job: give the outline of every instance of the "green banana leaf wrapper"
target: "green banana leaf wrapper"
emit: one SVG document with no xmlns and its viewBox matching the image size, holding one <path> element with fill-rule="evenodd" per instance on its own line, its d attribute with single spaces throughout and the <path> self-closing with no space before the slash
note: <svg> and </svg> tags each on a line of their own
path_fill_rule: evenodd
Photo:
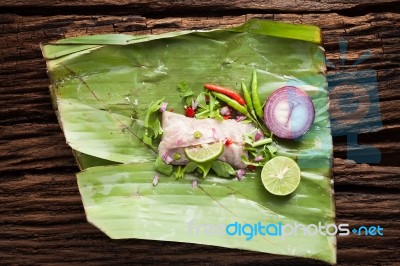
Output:
<svg viewBox="0 0 400 266">
<path fill-rule="evenodd" d="M 336 235 L 315 233 L 315 226 L 334 224 L 335 213 L 331 175 L 332 161 L 332 142 L 328 109 L 329 102 L 325 72 L 325 59 L 320 29 L 314 26 L 289 24 L 259 20 L 251 20 L 241 26 L 223 30 L 173 32 L 159 35 L 135 36 L 117 34 L 85 36 L 61 40 L 41 46 L 51 81 L 50 90 L 54 106 L 67 141 L 73 150 L 82 171 L 76 175 L 88 221 L 114 239 L 133 238 L 194 243 L 316 259 L 336 264 Z M 287 85 L 299 87 L 308 93 L 315 105 L 316 117 L 311 129 L 302 137 L 294 141 L 277 140 L 278 154 L 295 159 L 301 168 L 301 183 L 294 193 L 283 197 L 270 194 L 262 184 L 259 171 L 248 173 L 243 180 L 220 178 L 210 173 L 206 179 L 201 179 L 195 188 L 191 187 L 192 174 L 181 180 L 162 175 L 157 186 L 153 186 L 154 162 L 158 155 L 156 150 L 151 149 L 142 142 L 143 121 L 150 102 L 163 98 L 176 113 L 183 113 L 183 106 L 176 88 L 181 81 L 186 81 L 196 94 L 203 91 L 203 83 L 215 83 L 240 91 L 240 82 L 250 83 L 252 70 L 257 70 L 260 98 L 264 101 L 276 89 Z M 309 229 L 307 234 L 302 230 L 290 235 L 288 224 Z M 256 227 L 269 224 L 269 234 L 261 234 Z"/>
</svg>

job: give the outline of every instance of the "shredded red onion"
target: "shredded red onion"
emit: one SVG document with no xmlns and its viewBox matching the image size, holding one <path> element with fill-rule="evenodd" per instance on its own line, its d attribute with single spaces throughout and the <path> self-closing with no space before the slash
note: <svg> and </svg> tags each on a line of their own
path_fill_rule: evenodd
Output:
<svg viewBox="0 0 400 266">
<path fill-rule="evenodd" d="M 192 99 L 192 109 L 195 110 L 197 109 L 198 105 L 198 101 L 194 99 Z"/>
<path fill-rule="evenodd" d="M 166 102 L 162 102 L 159 110 L 161 112 L 165 112 L 167 109 L 168 103 Z"/>
<path fill-rule="evenodd" d="M 242 116 L 240 115 L 236 117 L 236 121 L 239 122 L 240 122 L 246 119 L 246 116 Z"/>
<path fill-rule="evenodd" d="M 192 189 L 195 189 L 197 186 L 197 180 L 192 180 Z"/>
<path fill-rule="evenodd" d="M 173 160 L 173 158 L 167 154 L 164 154 L 162 157 L 162 158 L 166 164 L 170 164 Z"/>
<path fill-rule="evenodd" d="M 258 157 L 257 155 L 254 159 L 255 162 L 259 162 L 265 159 L 264 158 L 264 157 L 260 155 Z"/>
<path fill-rule="evenodd" d="M 220 113 L 222 116 L 226 116 L 231 115 L 231 113 L 230 109 L 226 106 L 225 106 L 220 109 Z"/>
<path fill-rule="evenodd" d="M 263 134 L 259 131 L 257 131 L 255 135 L 255 141 L 261 140 L 263 138 Z"/>
<path fill-rule="evenodd" d="M 247 172 L 243 169 L 240 169 L 236 171 L 236 176 L 239 181 L 243 179 L 243 177 L 246 173 Z"/>
<path fill-rule="evenodd" d="M 153 179 L 153 183 L 152 181 L 153 186 L 156 186 L 158 183 L 159 179 L 159 175 L 156 173 Z"/>
</svg>

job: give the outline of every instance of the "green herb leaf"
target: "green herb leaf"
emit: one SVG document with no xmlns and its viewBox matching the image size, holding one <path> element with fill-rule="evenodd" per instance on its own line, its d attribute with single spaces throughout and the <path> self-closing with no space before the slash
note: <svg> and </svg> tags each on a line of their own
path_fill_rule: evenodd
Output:
<svg viewBox="0 0 400 266">
<path fill-rule="evenodd" d="M 236 174 L 236 173 L 232 166 L 229 164 L 228 163 L 217 160 L 216 160 L 212 163 L 211 168 L 219 177 L 224 177 L 226 178 L 231 177 L 231 176 Z"/>
<path fill-rule="evenodd" d="M 175 171 L 175 176 L 177 179 L 184 178 L 186 173 L 190 173 L 196 170 L 198 167 L 197 163 L 193 162 L 189 162 L 183 169 L 181 166 L 178 167 L 176 173 Z"/>
<path fill-rule="evenodd" d="M 184 168 L 184 170 L 183 168 L 184 173 L 190 173 L 196 170 L 197 166 L 198 167 L 196 163 L 194 162 L 189 162 Z"/>
<path fill-rule="evenodd" d="M 172 174 L 173 170 L 174 170 L 172 165 L 170 165 L 166 164 L 162 158 L 158 157 L 157 158 L 155 162 L 155 169 L 159 172 L 169 176 Z"/>
<path fill-rule="evenodd" d="M 255 166 L 257 167 L 262 165 L 261 164 L 256 162 L 253 162 L 249 161 L 249 160 L 246 156 L 242 156 L 241 158 L 244 164 L 245 163 L 246 165 L 250 165 Z"/>
<path fill-rule="evenodd" d="M 182 100 L 186 100 L 186 99 L 194 94 L 194 93 L 189 87 L 186 81 L 182 81 L 178 84 L 177 88 L 180 93 L 180 98 L 181 96 Z"/>
<path fill-rule="evenodd" d="M 143 142 L 149 146 L 154 148 L 153 141 L 163 133 L 161 126 L 160 118 L 160 114 L 159 110 L 161 106 L 164 99 L 163 97 L 162 99 L 155 101 L 152 102 L 147 110 L 146 116 L 144 122 L 145 132 L 144 130 Z"/>
<path fill-rule="evenodd" d="M 202 92 L 204 93 L 200 93 L 196 99 L 198 103 L 198 108 L 195 117 L 201 119 L 208 118 L 212 118 L 220 121 L 224 120 L 220 113 L 220 104 L 218 100 L 210 93 L 206 92 Z M 207 95 L 208 98 L 209 96 L 209 102 L 207 103 L 205 99 Z"/>
<path fill-rule="evenodd" d="M 202 93 L 199 93 L 196 99 L 197 103 L 198 103 L 198 107 L 204 109 L 208 109 L 207 105 L 209 105 L 206 102 L 206 96 L 210 94 L 205 92 L 200 92 Z"/>
<path fill-rule="evenodd" d="M 212 162 L 206 162 L 202 163 L 196 163 L 199 170 L 200 168 L 203 175 L 203 178 L 207 178 L 206 177 L 208 173 L 211 168 Z"/>
<path fill-rule="evenodd" d="M 275 154 L 278 150 L 276 146 L 274 145 L 267 145 L 267 148 L 271 154 Z"/>
</svg>

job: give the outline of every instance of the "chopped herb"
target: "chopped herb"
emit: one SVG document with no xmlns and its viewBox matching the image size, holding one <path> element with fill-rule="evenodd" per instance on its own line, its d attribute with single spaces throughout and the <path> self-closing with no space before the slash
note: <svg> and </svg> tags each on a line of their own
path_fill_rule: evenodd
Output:
<svg viewBox="0 0 400 266">
<path fill-rule="evenodd" d="M 175 153 L 173 157 L 174 160 L 179 160 L 181 157 L 182 156 L 178 153 Z"/>
<path fill-rule="evenodd" d="M 219 120 L 223 120 L 223 116 L 220 113 L 220 104 L 215 98 L 213 95 L 207 92 L 202 92 L 197 96 L 196 100 L 197 104 L 197 108 L 195 117 L 201 119 L 207 118 L 211 118 Z"/>
<path fill-rule="evenodd" d="M 182 81 L 178 84 L 177 88 L 180 93 L 180 97 L 182 98 L 182 101 L 187 102 L 185 103 L 189 104 L 191 103 L 191 99 L 189 102 L 189 97 L 193 96 L 194 92 L 190 89 L 186 81 Z"/>
<path fill-rule="evenodd" d="M 154 148 L 153 144 L 153 140 L 154 140 L 160 136 L 163 132 L 161 126 L 161 124 L 159 118 L 160 112 L 158 112 L 163 103 L 163 99 L 156 101 L 154 101 L 149 105 L 144 122 L 144 129 L 143 142 L 149 146 L 153 148 Z"/>
<path fill-rule="evenodd" d="M 158 157 L 155 162 L 155 169 L 161 173 L 162 173 L 169 176 L 170 175 L 172 174 L 173 170 L 174 170 L 172 165 L 170 165 L 166 164 L 162 158 Z"/>
<path fill-rule="evenodd" d="M 232 166 L 229 164 L 228 163 L 217 160 L 216 160 L 212 163 L 211 168 L 219 177 L 222 177 L 227 178 L 235 175 L 236 173 Z"/>
<path fill-rule="evenodd" d="M 184 177 L 186 173 L 190 173 L 196 170 L 197 168 L 197 164 L 194 162 L 189 162 L 186 166 L 182 168 L 181 166 L 178 167 L 176 173 L 175 171 L 175 176 L 178 180 L 179 179 Z"/>
<path fill-rule="evenodd" d="M 194 138 L 198 139 L 201 138 L 202 134 L 200 131 L 196 131 L 195 133 L 194 131 Z"/>
</svg>

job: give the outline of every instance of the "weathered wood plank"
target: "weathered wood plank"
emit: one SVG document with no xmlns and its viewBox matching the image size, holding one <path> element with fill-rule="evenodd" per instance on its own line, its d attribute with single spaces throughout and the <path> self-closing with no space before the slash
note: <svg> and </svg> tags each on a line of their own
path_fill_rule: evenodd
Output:
<svg viewBox="0 0 400 266">
<path fill-rule="evenodd" d="M 2 262 L 24 263 L 33 253 L 35 263 L 74 262 L 101 263 L 112 259 L 121 263 L 128 263 L 133 264 L 147 262 L 152 264 L 175 260 L 181 263 L 189 262 L 227 264 L 244 263 L 268 263 L 279 265 L 297 265 L 302 262 L 311 265 L 323 265 L 322 263 L 296 258 L 283 257 L 250 252 L 188 244 L 133 240 L 114 241 L 107 238 L 94 227 L 84 221 L 84 214 L 74 175 L 70 174 L 52 173 L 54 174 L 26 174 L 18 180 L 10 182 L 5 193 L 1 194 L 0 199 L 6 207 L 1 210 L 2 217 L 0 224 L 4 229 L 1 233 L 0 247 L 7 255 L 3 258 Z M 369 237 L 353 235 L 338 237 L 339 255 L 340 265 L 348 265 L 368 260 L 378 263 L 385 263 L 396 260 L 398 252 L 394 247 L 399 244 L 400 223 L 396 217 L 400 214 L 397 205 L 397 195 L 364 191 L 363 194 L 355 192 L 336 192 L 337 215 L 341 217 L 336 222 L 349 224 L 351 228 L 361 226 L 379 225 L 384 228 L 384 237 Z M 361 252 L 363 256 L 355 256 L 350 252 L 357 253 Z M 7 216 L 2 215 L 7 212 Z"/>
<path fill-rule="evenodd" d="M 338 67 L 327 71 L 329 75 L 338 71 L 349 71 L 349 67 L 342 67 L 338 42 L 341 37 L 348 40 L 347 66 L 354 64 L 363 52 L 370 48 L 372 56 L 358 66 L 357 70 L 372 69 L 377 71 L 378 88 L 383 126 L 381 131 L 359 135 L 360 143 L 374 146 L 382 152 L 382 163 L 374 166 L 364 164 L 359 165 L 345 159 L 347 146 L 345 137 L 336 137 L 334 143 L 334 171 L 337 222 L 353 226 L 368 225 L 380 225 L 385 228 L 383 237 L 367 237 L 351 235 L 346 237 L 338 237 L 338 259 L 340 265 L 363 265 L 367 262 L 372 264 L 393 265 L 398 264 L 400 242 L 399 203 L 400 171 L 398 155 L 400 149 L 399 124 L 400 97 L 399 92 L 400 57 L 399 38 L 400 14 L 385 12 L 379 13 L 380 9 L 395 12 L 399 1 L 327 1 L 307 0 L 300 4 L 296 1 L 232 1 L 205 1 L 197 3 L 190 1 L 160 1 L 151 4 L 144 1 L 115 1 L 111 0 L 83 1 L 53 1 L 50 7 L 48 1 L 40 0 L 32 2 L 6 0 L 1 3 L 5 10 L 26 15 L 4 14 L 0 15 L 0 111 L 0 228 L 0 259 L 3 264 L 71 264 L 84 263 L 90 265 L 108 264 L 111 260 L 117 264 L 185 264 L 189 263 L 218 264 L 326 265 L 320 262 L 302 259 L 190 244 L 137 240 L 114 241 L 109 239 L 86 221 L 74 174 L 78 170 L 52 109 L 47 87 L 49 83 L 38 43 L 84 34 L 105 33 L 152 34 L 173 30 L 192 29 L 206 29 L 238 25 L 253 17 L 319 25 L 323 30 L 327 58 Z M 175 14 L 176 9 L 189 12 L 190 16 Z M 208 11 L 226 16 L 209 16 Z M 52 11 L 58 11 L 64 15 L 52 15 Z M 346 16 L 350 12 L 355 12 L 356 16 Z"/>
<path fill-rule="evenodd" d="M 131 11 L 136 10 L 136 12 L 163 11 L 173 10 L 173 12 L 191 10 L 191 11 L 200 10 L 214 11 L 217 10 L 227 10 L 231 11 L 244 10 L 262 10 L 288 12 L 332 11 L 354 9 L 360 9 L 371 8 L 377 6 L 382 8 L 382 4 L 394 4 L 399 2 L 392 0 L 363 0 L 351 1 L 339 0 L 331 1 L 305 0 L 300 3 L 296 0 L 276 1 L 269 0 L 263 1 L 258 1 L 254 0 L 246 1 L 235 0 L 231 1 L 217 0 L 195 1 L 183 0 L 173 1 L 163 0 L 155 2 L 142 0 L 120 1 L 113 0 L 75 1 L 60 0 L 52 1 L 50 5 L 47 0 L 37 0 L 28 2 L 23 0 L 5 0 L 1 3 L 3 7 L 31 7 L 38 8 L 42 7 L 51 8 L 59 7 L 68 8 L 97 7 L 122 7 Z"/>
</svg>

